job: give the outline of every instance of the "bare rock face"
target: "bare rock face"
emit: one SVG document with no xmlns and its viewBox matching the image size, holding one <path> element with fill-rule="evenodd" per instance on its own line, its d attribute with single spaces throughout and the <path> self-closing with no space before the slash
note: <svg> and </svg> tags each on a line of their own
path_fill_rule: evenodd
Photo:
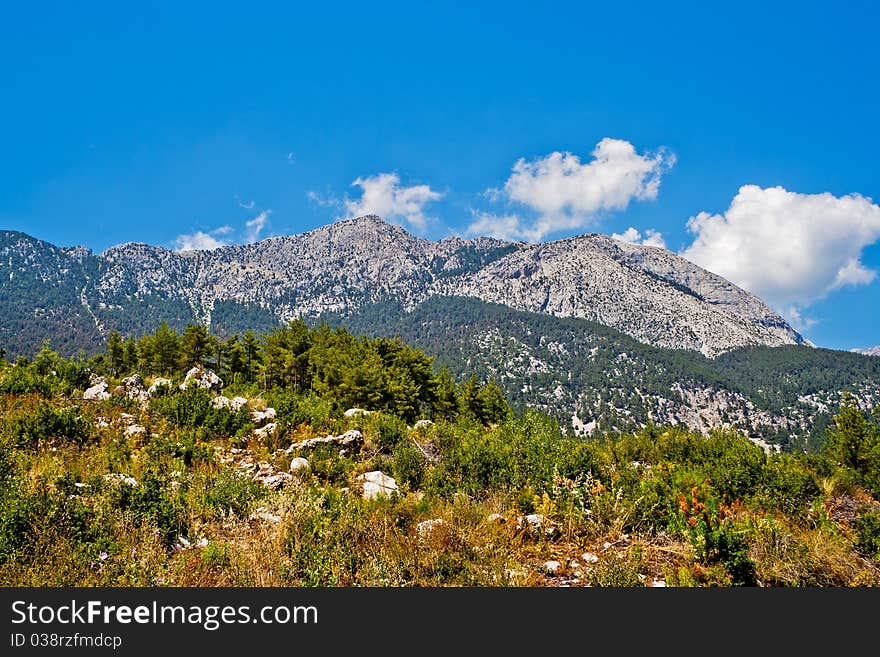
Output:
<svg viewBox="0 0 880 657">
<path fill-rule="evenodd" d="M 124 307 L 135 299 L 160 297 L 193 313 L 192 320 L 209 324 L 215 302 L 229 302 L 268 309 L 281 323 L 300 316 L 314 317 L 324 313 L 355 311 L 366 303 L 388 298 L 410 308 L 434 296 L 461 296 L 561 317 L 579 317 L 605 324 L 650 345 L 699 351 L 711 357 L 742 345 L 773 346 L 805 342 L 801 336 L 758 298 L 666 249 L 623 243 L 595 233 L 536 245 L 483 238 L 470 239 L 448 238 L 436 242 L 418 238 L 372 215 L 328 225 L 303 234 L 270 238 L 249 245 L 181 252 L 134 243 L 112 247 L 100 255 L 66 251 L 18 234 L 9 234 L 7 254 L 22 265 L 14 273 L 33 276 L 26 265 L 37 259 L 45 262 L 41 280 L 55 280 L 56 270 L 81 268 L 86 259 L 101 271 L 80 301 L 93 316 L 99 332 L 105 332 L 112 318 L 102 309 Z"/>
</svg>

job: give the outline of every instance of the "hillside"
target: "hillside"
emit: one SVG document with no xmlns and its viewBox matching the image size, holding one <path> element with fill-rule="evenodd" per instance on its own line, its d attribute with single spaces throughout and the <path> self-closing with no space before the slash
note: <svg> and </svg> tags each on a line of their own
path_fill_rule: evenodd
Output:
<svg viewBox="0 0 880 657">
<path fill-rule="evenodd" d="M 321 319 L 373 335 L 396 335 L 434 355 L 455 374 L 495 378 L 514 405 L 538 407 L 578 435 L 600 434 L 609 431 L 633 431 L 648 424 L 681 424 L 702 432 L 721 425 L 735 426 L 757 440 L 772 442 L 785 450 L 814 448 L 839 405 L 841 393 L 851 392 L 865 410 L 880 402 L 880 360 L 852 353 L 794 345 L 779 347 L 741 347 L 711 359 L 693 351 L 652 348 L 616 330 L 594 322 L 519 311 L 466 298 L 433 298 L 408 312 L 394 304 L 374 304 L 351 316 L 326 315 Z"/>
<path fill-rule="evenodd" d="M 880 423 L 846 402 L 818 454 L 767 454 L 735 431 L 714 430 L 707 436 L 681 428 L 653 428 L 586 441 L 562 434 L 554 421 L 536 410 L 513 411 L 493 386 L 432 370 L 429 356 L 387 336 L 369 339 L 325 327 L 310 329 L 300 322 L 257 340 L 252 362 L 234 358 L 215 364 L 197 327 L 180 336 L 165 327 L 138 340 L 147 358 L 120 378 L 112 352 L 85 362 L 64 359 L 45 347 L 31 363 L 0 363 L 0 586 L 548 586 L 635 587 L 696 586 L 880 586 Z M 192 364 L 194 357 L 219 367 L 217 373 Z"/>
</svg>

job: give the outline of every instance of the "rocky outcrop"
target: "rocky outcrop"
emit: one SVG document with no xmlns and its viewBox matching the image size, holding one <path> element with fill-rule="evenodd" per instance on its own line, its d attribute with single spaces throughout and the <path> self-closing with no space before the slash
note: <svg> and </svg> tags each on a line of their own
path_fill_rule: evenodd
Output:
<svg viewBox="0 0 880 657">
<path fill-rule="evenodd" d="M 144 403 L 149 399 L 149 393 L 145 388 L 143 378 L 138 374 L 134 374 L 125 378 L 121 381 L 125 396 L 133 400 Z"/>
<path fill-rule="evenodd" d="M 89 401 L 102 401 L 110 398 L 110 394 L 108 390 L 109 386 L 105 377 L 98 377 L 90 381 L 90 387 L 85 390 L 83 394 L 83 399 Z"/>
<path fill-rule="evenodd" d="M 223 387 L 223 381 L 216 373 L 209 369 L 199 367 L 195 366 L 189 370 L 180 386 L 180 390 L 185 390 L 191 386 L 219 393 Z"/>
<path fill-rule="evenodd" d="M 362 433 L 356 429 L 351 429 L 342 434 L 337 436 L 329 435 L 325 437 L 308 439 L 300 442 L 291 444 L 285 451 L 289 454 L 299 450 L 312 449 L 319 446 L 326 445 L 331 445 L 347 451 L 359 449 L 364 444 L 364 438 Z"/>
<path fill-rule="evenodd" d="M 218 395 L 212 400 L 213 407 L 218 409 L 222 408 L 226 408 L 236 413 L 248 405 L 248 400 L 246 398 L 238 396 L 231 398 L 231 399 L 223 395 Z M 274 419 L 274 408 L 272 416 Z"/>
</svg>

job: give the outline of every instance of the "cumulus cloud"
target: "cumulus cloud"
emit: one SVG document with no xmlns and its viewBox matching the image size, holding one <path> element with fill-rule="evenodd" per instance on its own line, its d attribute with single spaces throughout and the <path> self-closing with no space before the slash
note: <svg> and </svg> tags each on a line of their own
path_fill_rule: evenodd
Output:
<svg viewBox="0 0 880 657">
<path fill-rule="evenodd" d="M 425 230 L 429 218 L 425 214 L 424 209 L 427 204 L 442 198 L 442 194 L 433 190 L 427 185 L 401 186 L 399 176 L 394 173 L 381 173 L 374 176 L 356 179 L 351 185 L 361 188 L 362 194 L 360 199 L 345 201 L 345 209 L 348 215 L 354 217 L 369 214 L 376 214 L 390 221 L 403 220 L 418 230 Z"/>
<path fill-rule="evenodd" d="M 266 210 L 261 212 L 253 219 L 246 222 L 246 230 L 244 240 L 245 243 L 252 243 L 258 240 L 260 235 L 264 228 L 266 221 L 271 213 L 271 210 Z"/>
<path fill-rule="evenodd" d="M 252 219 L 245 222 L 244 229 L 236 231 L 232 226 L 224 225 L 209 231 L 198 230 L 191 233 L 178 235 L 173 241 L 174 248 L 179 251 L 200 250 L 209 250 L 233 244 L 248 244 L 257 241 L 264 229 L 271 210 L 264 210 Z"/>
<path fill-rule="evenodd" d="M 468 235 L 477 235 L 493 237 L 500 239 L 511 239 L 528 241 L 532 238 L 528 231 L 523 229 L 520 217 L 516 215 L 500 215 L 484 212 L 475 212 L 473 221 L 467 229 Z"/>
<path fill-rule="evenodd" d="M 313 190 L 306 191 L 306 196 L 310 202 L 322 207 L 334 207 L 340 210 L 344 209 L 344 202 L 328 193 L 325 195 Z"/>
<path fill-rule="evenodd" d="M 592 223 L 600 212 L 626 209 L 631 201 L 656 199 L 658 193 L 661 177 L 675 162 L 675 156 L 664 152 L 639 154 L 629 141 L 607 138 L 599 142 L 592 152 L 593 159 L 583 164 L 576 154 L 568 152 L 554 152 L 529 162 L 522 158 L 514 164 L 511 175 L 500 189 L 488 190 L 493 201 L 502 201 L 523 206 L 537 217 L 526 221 L 519 212 L 505 215 L 509 230 L 505 237 L 516 237 L 537 241 L 550 234 L 566 230 L 581 229 Z M 470 234 L 477 234 L 481 216 L 467 229 Z"/>
<path fill-rule="evenodd" d="M 176 249 L 180 251 L 199 250 L 209 250 L 221 247 L 228 243 L 217 238 L 213 234 L 200 231 L 189 234 L 182 234 L 177 237 L 174 242 Z"/>
<path fill-rule="evenodd" d="M 790 319 L 808 327 L 810 320 L 801 317 L 800 310 L 840 287 L 870 284 L 875 279 L 876 272 L 865 267 L 860 260 L 863 248 L 880 240 L 880 208 L 869 198 L 856 194 L 837 197 L 829 193 L 811 194 L 794 193 L 781 187 L 765 188 L 747 184 L 740 188 L 728 209 L 722 214 L 700 213 L 688 220 L 688 230 L 695 235 L 694 242 L 680 253 L 688 259 L 728 279 L 759 296 Z"/>
<path fill-rule="evenodd" d="M 651 229 L 646 229 L 644 237 L 635 227 L 631 227 L 622 233 L 614 233 L 610 236 L 616 240 L 634 244 L 657 247 L 662 248 L 666 248 L 666 244 L 661 232 Z"/>
</svg>

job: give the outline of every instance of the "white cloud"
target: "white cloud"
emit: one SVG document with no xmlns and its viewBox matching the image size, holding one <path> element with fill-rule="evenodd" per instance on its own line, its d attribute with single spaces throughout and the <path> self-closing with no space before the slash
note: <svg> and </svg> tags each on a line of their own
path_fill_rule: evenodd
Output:
<svg viewBox="0 0 880 657">
<path fill-rule="evenodd" d="M 226 242 L 219 240 L 212 235 L 202 231 L 197 231 L 190 234 L 183 234 L 178 236 L 174 242 L 176 249 L 181 251 L 196 250 L 208 250 L 218 248 L 226 245 Z"/>
<path fill-rule="evenodd" d="M 244 239 L 244 243 L 252 243 L 258 240 L 261 232 L 263 231 L 267 218 L 271 214 L 271 210 L 265 210 L 260 213 L 253 219 L 246 222 L 246 231 Z"/>
<path fill-rule="evenodd" d="M 522 205 L 537 214 L 537 218 L 529 222 L 516 215 L 517 220 L 508 222 L 510 230 L 506 237 L 525 237 L 531 240 L 539 240 L 550 234 L 566 230 L 581 229 L 593 222 L 601 211 L 624 210 L 632 200 L 648 200 L 657 198 L 662 174 L 675 164 L 675 156 L 662 150 L 653 154 L 639 154 L 629 141 L 607 138 L 598 143 L 592 153 L 593 159 L 583 164 L 578 156 L 569 152 L 554 152 L 533 161 L 519 160 L 514 164 L 512 174 L 501 189 L 488 190 L 489 197 L 495 201 L 505 201 Z M 473 234 L 477 229 L 476 221 L 467 231 Z"/>
<path fill-rule="evenodd" d="M 494 237 L 500 239 L 530 240 L 530 236 L 522 230 L 520 217 L 516 215 L 499 215 L 483 212 L 474 212 L 475 219 L 466 230 L 467 234 Z"/>
<path fill-rule="evenodd" d="M 334 207 L 342 210 L 344 206 L 344 203 L 330 194 L 325 195 L 313 190 L 306 191 L 306 196 L 310 202 L 322 207 Z"/>
<path fill-rule="evenodd" d="M 807 331 L 817 324 L 818 320 L 803 315 L 800 309 L 796 306 L 792 305 L 781 309 L 780 312 L 793 328 L 799 332 L 803 332 Z"/>
<path fill-rule="evenodd" d="M 622 233 L 615 233 L 611 235 L 612 239 L 639 245 L 650 246 L 662 248 L 666 248 L 666 244 L 661 232 L 651 229 L 646 229 L 644 237 L 635 227 L 631 227 Z"/>
<path fill-rule="evenodd" d="M 209 231 L 197 231 L 187 234 L 182 234 L 174 239 L 173 244 L 174 248 L 179 251 L 198 250 L 209 250 L 233 244 L 248 244 L 257 241 L 264 228 L 271 210 L 265 210 L 252 219 L 246 222 L 243 230 L 237 232 L 232 226 L 224 225 Z"/>
<path fill-rule="evenodd" d="M 252 200 L 243 202 L 237 195 L 235 198 L 237 203 L 241 208 L 249 210 L 255 208 L 255 202 Z"/>
<path fill-rule="evenodd" d="M 429 218 L 423 213 L 427 203 L 441 199 L 443 195 L 433 190 L 427 185 L 401 186 L 399 176 L 393 173 L 381 173 L 377 175 L 365 178 L 357 178 L 351 185 L 361 187 L 362 193 L 361 199 L 345 201 L 345 208 L 348 215 L 353 217 L 371 214 L 376 214 L 390 221 L 402 219 L 418 230 L 425 230 Z"/>
<path fill-rule="evenodd" d="M 747 184 L 741 188 L 725 213 L 712 215 L 704 211 L 688 220 L 688 230 L 696 235 L 693 243 L 682 252 L 683 256 L 754 293 L 795 321 L 803 321 L 799 310 L 841 287 L 869 284 L 877 273 L 866 268 L 860 261 L 862 249 L 880 239 L 880 208 L 869 199 L 858 194 L 836 197 L 829 193 L 805 194 L 791 192 L 781 187 L 765 188 Z"/>
</svg>

